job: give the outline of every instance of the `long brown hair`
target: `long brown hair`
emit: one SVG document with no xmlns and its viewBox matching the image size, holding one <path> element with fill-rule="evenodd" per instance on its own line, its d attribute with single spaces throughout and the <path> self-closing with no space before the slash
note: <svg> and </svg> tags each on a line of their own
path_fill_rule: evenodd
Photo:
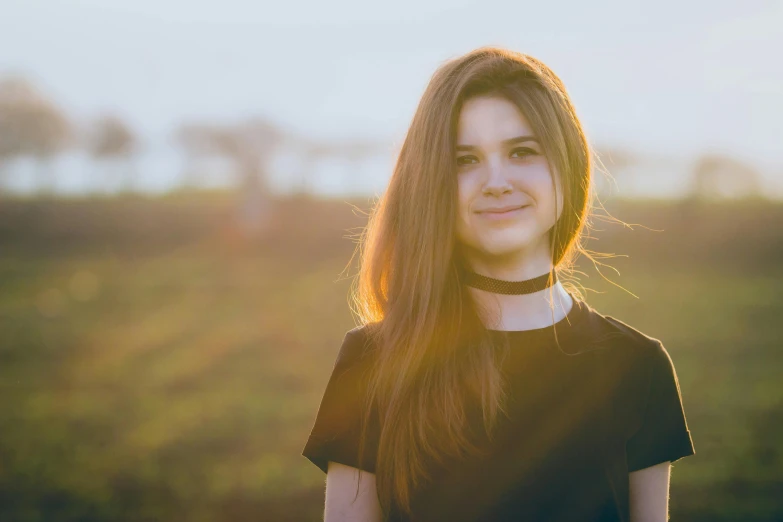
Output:
<svg viewBox="0 0 783 522">
<path fill-rule="evenodd" d="M 569 266 L 581 248 L 582 232 L 590 206 L 590 154 L 586 138 L 563 83 L 544 63 L 530 56 L 497 47 L 483 47 L 443 64 L 434 74 L 418 106 L 398 156 L 388 188 L 374 208 L 360 242 L 360 268 L 352 293 L 356 313 L 365 325 L 377 350 L 370 374 L 359 454 L 361 460 L 366 429 L 373 407 L 381 420 L 376 465 L 376 488 L 385 519 L 393 508 L 410 513 L 412 492 L 432 476 L 431 464 L 481 451 L 469 431 L 469 404 L 477 405 L 482 413 L 484 430 L 490 438 L 498 415 L 504 411 L 506 387 L 499 367 L 505 352 L 492 347 L 479 307 L 460 280 L 460 266 L 455 231 L 457 196 L 455 144 L 461 107 L 468 98 L 481 95 L 503 96 L 517 106 L 529 121 L 542 146 L 554 177 L 559 174 L 563 189 L 563 211 L 550 233 L 553 266 Z"/>
</svg>

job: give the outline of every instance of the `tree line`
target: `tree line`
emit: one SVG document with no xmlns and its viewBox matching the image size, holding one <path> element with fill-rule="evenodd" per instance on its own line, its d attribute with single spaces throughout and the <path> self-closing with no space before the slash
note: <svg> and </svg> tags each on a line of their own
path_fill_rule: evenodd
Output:
<svg viewBox="0 0 783 522">
<path fill-rule="evenodd" d="M 0 193 L 8 180 L 11 162 L 19 158 L 31 158 L 35 165 L 37 191 L 41 193 L 54 192 L 56 174 L 52 164 L 55 158 L 67 150 L 77 148 L 88 153 L 102 174 L 121 180 L 121 191 L 131 191 L 137 178 L 134 160 L 143 147 L 142 140 L 130 125 L 117 114 L 106 113 L 88 122 L 78 123 L 69 118 L 60 106 L 47 97 L 29 81 L 21 77 L 0 77 Z M 172 135 L 173 144 L 185 155 L 185 166 L 180 179 L 183 186 L 193 188 L 203 185 L 205 163 L 214 158 L 226 162 L 233 174 L 234 186 L 251 201 L 268 198 L 271 165 L 281 150 L 292 152 L 299 162 L 287 174 L 297 193 L 315 193 L 315 168 L 319 163 L 335 158 L 357 171 L 366 159 L 391 152 L 390 145 L 378 141 L 340 140 L 334 141 L 311 139 L 285 130 L 265 118 L 251 117 L 236 123 L 217 123 L 209 121 L 191 121 L 182 123 Z M 760 197 L 764 192 L 758 170 L 748 163 L 728 155 L 706 154 L 698 158 L 691 167 L 688 191 L 693 198 Z M 597 154 L 615 177 L 633 176 L 634 168 L 644 160 L 627 150 L 600 148 Z"/>
</svg>

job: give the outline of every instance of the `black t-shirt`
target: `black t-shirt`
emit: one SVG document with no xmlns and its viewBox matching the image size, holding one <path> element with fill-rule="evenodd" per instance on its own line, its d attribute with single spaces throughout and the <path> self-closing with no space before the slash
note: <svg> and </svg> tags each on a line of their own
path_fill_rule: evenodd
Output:
<svg viewBox="0 0 783 522">
<path fill-rule="evenodd" d="M 507 336 L 510 343 L 509 355 L 501 367 L 509 382 L 508 416 L 502 416 L 486 456 L 462 459 L 413 494 L 412 506 L 413 518 L 404 518 L 395 511 L 394 520 L 437 521 L 613 521 L 629 521 L 629 472 L 695 454 L 683 409 L 678 381 L 670 356 L 660 341 L 646 335 L 616 319 L 602 314 L 577 298 L 565 319 L 549 327 L 522 331 L 490 331 L 493 336 Z M 313 427 L 302 454 L 326 473 L 329 460 L 359 468 L 357 456 L 359 431 L 371 351 L 365 326 L 354 328 L 345 335 Z M 379 432 L 377 415 L 373 415 L 365 441 L 367 452 L 361 469 L 374 473 Z"/>
</svg>

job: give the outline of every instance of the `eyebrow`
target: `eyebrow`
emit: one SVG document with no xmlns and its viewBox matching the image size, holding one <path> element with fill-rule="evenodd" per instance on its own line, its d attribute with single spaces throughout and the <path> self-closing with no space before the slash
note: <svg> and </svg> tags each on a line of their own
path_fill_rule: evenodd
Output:
<svg viewBox="0 0 783 522">
<path fill-rule="evenodd" d="M 502 141 L 502 144 L 508 146 L 518 143 L 526 142 L 531 141 L 538 143 L 538 139 L 533 136 L 526 135 L 524 136 L 519 136 L 507 139 Z M 476 150 L 478 147 L 471 145 L 457 145 L 456 148 L 457 151 L 467 151 Z"/>
</svg>

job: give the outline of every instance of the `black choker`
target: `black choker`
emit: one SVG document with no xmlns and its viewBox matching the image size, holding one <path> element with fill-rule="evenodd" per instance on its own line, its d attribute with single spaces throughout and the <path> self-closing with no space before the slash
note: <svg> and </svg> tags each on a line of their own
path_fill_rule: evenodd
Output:
<svg viewBox="0 0 783 522">
<path fill-rule="evenodd" d="M 463 270 L 465 280 L 465 284 L 474 288 L 500 294 L 509 295 L 517 295 L 534 293 L 545 289 L 557 282 L 557 272 L 552 272 L 552 279 L 550 283 L 550 273 L 544 274 L 535 278 L 521 281 L 509 281 L 497 279 L 481 275 L 469 270 Z"/>
</svg>

